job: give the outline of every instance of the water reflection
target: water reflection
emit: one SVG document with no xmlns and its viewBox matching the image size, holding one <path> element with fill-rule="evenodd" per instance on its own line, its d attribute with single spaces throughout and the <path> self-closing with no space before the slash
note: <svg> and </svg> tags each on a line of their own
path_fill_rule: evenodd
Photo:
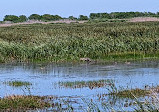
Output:
<svg viewBox="0 0 159 112">
<path fill-rule="evenodd" d="M 54 95 L 61 99 L 64 98 L 76 97 L 76 98 L 81 106 L 81 97 L 86 98 L 92 99 L 96 102 L 108 102 L 113 105 L 121 104 L 125 99 L 120 100 L 120 102 L 118 98 L 103 96 L 109 92 L 107 87 L 111 85 L 111 80 L 119 90 L 119 87 L 128 88 L 144 88 L 145 85 L 158 85 L 159 76 L 159 60 L 154 61 L 130 62 L 130 64 L 122 63 L 93 63 L 95 64 L 79 63 L 74 64 L 72 63 L 65 63 L 57 64 L 53 63 L 47 64 L 22 63 L 8 64 L 0 64 L 0 97 L 3 97 L 7 95 L 16 94 L 28 94 L 45 96 L 50 95 Z M 3 82 L 14 81 L 14 80 L 25 81 L 32 83 L 28 93 L 28 90 L 24 88 L 14 88 L 3 84 Z M 123 108 L 126 104 L 122 104 Z M 116 108 L 120 106 L 118 105 Z M 71 101 L 74 102 L 76 101 Z"/>
</svg>

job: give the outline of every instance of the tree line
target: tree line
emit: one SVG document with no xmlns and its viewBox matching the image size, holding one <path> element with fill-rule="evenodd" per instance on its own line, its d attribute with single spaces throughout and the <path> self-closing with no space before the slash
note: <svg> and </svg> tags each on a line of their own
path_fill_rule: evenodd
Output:
<svg viewBox="0 0 159 112">
<path fill-rule="evenodd" d="M 69 16 L 68 18 L 62 18 L 61 16 L 57 15 L 43 14 L 45 15 L 33 14 L 28 17 L 24 15 L 17 16 L 15 15 L 6 15 L 3 20 L 4 21 L 10 21 L 15 23 L 29 21 L 27 20 L 32 20 L 47 21 L 51 21 L 64 19 L 77 20 L 82 20 L 97 19 L 123 19 L 137 17 L 159 17 L 159 12 L 155 13 L 149 12 L 114 12 L 110 13 L 90 13 L 89 17 L 84 15 L 81 15 L 77 18 L 73 16 Z"/>
<path fill-rule="evenodd" d="M 155 13 L 149 12 L 114 12 L 110 13 L 91 13 L 89 17 L 91 18 L 89 19 L 104 19 L 102 18 L 111 19 L 123 19 L 137 17 L 159 17 L 159 12 Z"/>
<path fill-rule="evenodd" d="M 45 15 L 33 14 L 28 17 L 24 15 L 17 16 L 15 15 L 6 15 L 3 20 L 4 21 L 9 21 L 15 23 L 21 22 L 25 22 L 29 20 L 33 20 L 44 21 L 48 22 L 46 21 L 52 21 L 64 19 L 77 20 L 86 20 L 90 19 L 86 16 L 82 15 L 78 16 L 80 17 L 78 18 L 71 16 L 67 17 L 69 18 L 62 18 L 61 16 L 57 15 L 43 14 Z"/>
</svg>

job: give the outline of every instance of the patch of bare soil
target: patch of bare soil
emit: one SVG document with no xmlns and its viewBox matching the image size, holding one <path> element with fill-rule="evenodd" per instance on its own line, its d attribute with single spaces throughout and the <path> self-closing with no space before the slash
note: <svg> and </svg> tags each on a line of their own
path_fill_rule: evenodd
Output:
<svg viewBox="0 0 159 112">
<path fill-rule="evenodd" d="M 4 24 L 0 24 L 0 27 L 7 27 L 15 25 L 21 25 L 30 24 L 34 24 L 38 23 L 41 24 L 45 24 L 58 23 L 64 23 L 68 24 L 73 23 L 80 23 L 81 24 L 86 22 L 88 21 L 78 21 L 74 20 L 64 19 L 65 20 L 52 21 L 48 22 L 38 21 L 31 20 L 26 22 L 20 23 L 16 23 Z"/>
<path fill-rule="evenodd" d="M 155 21 L 159 21 L 159 18 L 155 17 L 135 17 L 137 18 L 133 18 L 128 21 L 131 22 L 142 22 Z"/>
</svg>

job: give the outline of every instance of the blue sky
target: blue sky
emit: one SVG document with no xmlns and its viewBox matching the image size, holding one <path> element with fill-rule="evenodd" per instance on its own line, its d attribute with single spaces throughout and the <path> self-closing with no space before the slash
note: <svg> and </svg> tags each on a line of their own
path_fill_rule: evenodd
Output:
<svg viewBox="0 0 159 112">
<path fill-rule="evenodd" d="M 0 20 L 2 20 L 5 15 L 18 15 L 18 16 L 23 14 L 27 16 L 28 16 L 35 13 L 38 14 L 57 14 L 63 17 L 67 17 L 71 15 L 78 17 L 78 15 L 82 14 L 87 15 L 92 12 L 116 12 L 125 11 L 123 12 L 130 11 L 139 11 L 143 12 L 146 11 L 155 12 L 159 12 L 159 0 L 1 0 L 0 13 Z"/>
</svg>

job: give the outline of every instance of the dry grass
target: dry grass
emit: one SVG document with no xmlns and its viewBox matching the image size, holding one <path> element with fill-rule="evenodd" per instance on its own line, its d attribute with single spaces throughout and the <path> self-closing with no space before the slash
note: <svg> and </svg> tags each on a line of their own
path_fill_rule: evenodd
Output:
<svg viewBox="0 0 159 112">
<path fill-rule="evenodd" d="M 8 111 L 10 112 L 12 111 L 29 110 L 39 109 L 47 107 L 48 107 L 52 106 L 48 103 L 44 101 L 45 97 L 35 96 L 31 96 L 15 95 L 11 95 L 13 96 L 8 96 L 1 99 L 0 100 L 0 111 L 6 111 L 4 112 Z"/>
<path fill-rule="evenodd" d="M 73 23 L 80 23 L 81 24 L 86 22 L 88 21 L 79 21 L 75 20 L 63 19 L 65 20 L 60 20 L 47 22 L 39 21 L 31 20 L 26 22 L 18 23 L 14 23 L 4 24 L 0 24 L 0 27 L 7 27 L 17 25 L 23 25 L 36 24 L 45 24 L 58 23 L 64 23 L 68 24 Z"/>
<path fill-rule="evenodd" d="M 137 17 L 130 19 L 129 22 L 141 22 L 154 21 L 159 21 L 159 18 L 155 17 Z"/>
</svg>

